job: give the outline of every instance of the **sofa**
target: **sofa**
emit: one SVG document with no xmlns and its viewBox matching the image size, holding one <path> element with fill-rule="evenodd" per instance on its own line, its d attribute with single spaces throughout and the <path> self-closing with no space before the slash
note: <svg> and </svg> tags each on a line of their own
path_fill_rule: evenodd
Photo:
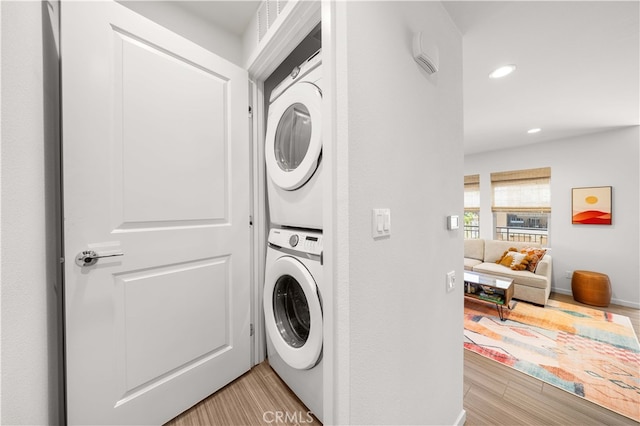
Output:
<svg viewBox="0 0 640 426">
<path fill-rule="evenodd" d="M 525 248 L 542 248 L 539 243 L 505 241 L 478 239 L 464 239 L 464 269 L 470 271 L 489 274 L 513 279 L 514 289 L 513 298 L 544 306 L 548 300 L 551 290 L 552 260 L 548 250 L 538 262 L 533 273 L 529 270 L 514 270 L 510 267 L 496 262 L 501 260 L 505 252 L 514 247 L 519 251 Z"/>
</svg>

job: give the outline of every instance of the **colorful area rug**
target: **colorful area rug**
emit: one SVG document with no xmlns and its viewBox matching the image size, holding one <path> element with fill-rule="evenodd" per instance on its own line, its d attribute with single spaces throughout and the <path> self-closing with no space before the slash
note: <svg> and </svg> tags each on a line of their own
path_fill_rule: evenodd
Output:
<svg viewBox="0 0 640 426">
<path fill-rule="evenodd" d="M 500 321 L 494 304 L 465 298 L 465 348 L 513 368 L 635 420 L 640 422 L 640 346 L 629 319 L 624 316 L 550 300 L 545 308 L 522 302 L 512 301 L 512 310 L 506 312 L 506 321 Z"/>
</svg>

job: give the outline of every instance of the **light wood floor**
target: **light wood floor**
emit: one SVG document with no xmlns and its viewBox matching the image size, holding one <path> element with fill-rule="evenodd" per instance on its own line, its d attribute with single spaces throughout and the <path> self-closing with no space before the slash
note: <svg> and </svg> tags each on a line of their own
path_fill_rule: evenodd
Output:
<svg viewBox="0 0 640 426">
<path fill-rule="evenodd" d="M 466 426 L 486 425 L 638 425 L 638 423 L 583 399 L 469 351 L 464 351 L 464 405 L 467 415 Z M 310 423 L 306 415 L 307 409 L 287 387 L 265 361 L 235 381 L 169 422 L 166 426 L 218 425 L 222 426 L 280 424 L 301 424 L 320 424 L 314 417 Z M 636 333 L 640 337 L 640 310 L 611 305 L 606 310 L 630 317 Z M 552 293 L 551 299 L 582 305 L 569 296 Z M 277 412 L 282 417 L 280 422 L 274 421 Z"/>
<path fill-rule="evenodd" d="M 166 426 L 209 426 L 270 425 L 297 424 L 306 425 L 322 425 L 316 418 L 307 416 L 308 409 L 282 381 L 266 361 L 254 367 L 248 372 L 211 396 L 167 423 Z"/>
</svg>

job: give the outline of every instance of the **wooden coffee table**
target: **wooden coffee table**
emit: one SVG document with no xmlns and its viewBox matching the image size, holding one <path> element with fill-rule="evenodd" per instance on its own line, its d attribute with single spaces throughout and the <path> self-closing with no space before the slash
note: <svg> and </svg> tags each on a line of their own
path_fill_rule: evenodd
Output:
<svg viewBox="0 0 640 426">
<path fill-rule="evenodd" d="M 488 274 L 469 271 L 464 271 L 464 293 L 465 297 L 481 300 L 493 303 L 495 302 L 501 321 L 505 321 L 504 312 L 503 310 L 505 306 L 510 310 L 510 303 L 514 291 L 512 279 Z"/>
</svg>

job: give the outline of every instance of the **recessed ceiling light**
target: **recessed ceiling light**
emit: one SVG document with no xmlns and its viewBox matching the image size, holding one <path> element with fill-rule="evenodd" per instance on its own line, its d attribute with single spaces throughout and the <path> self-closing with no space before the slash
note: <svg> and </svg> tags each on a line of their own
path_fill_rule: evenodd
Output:
<svg viewBox="0 0 640 426">
<path fill-rule="evenodd" d="M 528 134 L 533 134 L 537 133 L 541 131 L 541 128 L 532 128 L 527 131 Z"/>
<path fill-rule="evenodd" d="M 500 78 L 501 78 L 510 74 L 516 69 L 516 65 L 510 64 L 508 65 L 502 66 L 498 68 L 489 74 L 489 78 L 495 79 Z"/>
</svg>

